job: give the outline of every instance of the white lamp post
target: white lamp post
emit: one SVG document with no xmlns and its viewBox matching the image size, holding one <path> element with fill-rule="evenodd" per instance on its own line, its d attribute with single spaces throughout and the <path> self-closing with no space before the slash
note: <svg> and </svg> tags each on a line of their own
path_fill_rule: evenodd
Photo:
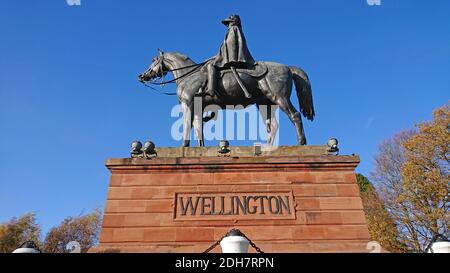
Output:
<svg viewBox="0 0 450 273">
<path fill-rule="evenodd" d="M 441 235 L 439 235 L 434 238 L 433 237 L 433 241 L 428 251 L 430 253 L 450 253 L 450 242 L 448 239 Z"/>
<path fill-rule="evenodd" d="M 221 240 L 220 245 L 222 249 L 222 253 L 248 253 L 248 250 L 249 242 L 239 230 L 233 229 L 228 233 L 228 235 Z"/>
<path fill-rule="evenodd" d="M 39 249 L 37 247 L 33 241 L 27 241 L 22 244 L 15 250 L 11 253 L 40 253 Z"/>
</svg>

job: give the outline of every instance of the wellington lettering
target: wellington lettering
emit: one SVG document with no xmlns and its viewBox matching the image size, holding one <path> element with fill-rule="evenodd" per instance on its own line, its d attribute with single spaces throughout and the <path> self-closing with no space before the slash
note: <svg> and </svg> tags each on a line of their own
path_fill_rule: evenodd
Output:
<svg viewBox="0 0 450 273">
<path fill-rule="evenodd" d="M 203 195 L 201 196 L 178 196 L 178 203 L 181 216 L 194 216 L 217 215 L 253 215 L 257 214 L 262 215 L 276 215 L 291 214 L 290 195 L 224 195 L 220 196 L 214 195 Z"/>
</svg>

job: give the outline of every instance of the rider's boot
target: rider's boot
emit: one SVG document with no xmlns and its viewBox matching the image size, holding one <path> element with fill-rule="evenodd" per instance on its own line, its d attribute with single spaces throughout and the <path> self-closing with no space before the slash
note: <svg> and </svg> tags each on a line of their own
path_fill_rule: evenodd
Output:
<svg viewBox="0 0 450 273">
<path fill-rule="evenodd" d="M 208 80 L 207 89 L 205 93 L 211 96 L 214 96 L 216 91 L 215 91 L 217 83 L 217 70 L 215 66 L 211 63 L 210 63 L 207 68 L 208 72 Z"/>
</svg>

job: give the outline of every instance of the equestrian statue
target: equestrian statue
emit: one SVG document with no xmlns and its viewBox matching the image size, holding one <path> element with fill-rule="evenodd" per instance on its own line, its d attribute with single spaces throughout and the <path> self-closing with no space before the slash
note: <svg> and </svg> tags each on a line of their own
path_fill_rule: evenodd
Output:
<svg viewBox="0 0 450 273">
<path fill-rule="evenodd" d="M 161 84 L 175 82 L 177 86 L 176 91 L 183 113 L 183 146 L 188 147 L 190 143 L 190 133 L 193 125 L 199 146 L 204 146 L 203 135 L 203 122 L 212 118 L 203 118 L 204 109 L 210 105 L 216 105 L 225 110 L 228 105 L 241 105 L 245 107 L 255 104 L 265 121 L 268 135 L 268 144 L 272 146 L 278 129 L 278 122 L 275 117 L 276 105 L 287 115 L 296 128 L 298 145 L 306 145 L 306 138 L 300 113 L 296 109 L 290 101 L 293 83 L 294 83 L 299 104 L 300 111 L 306 119 L 313 121 L 315 114 L 311 86 L 308 76 L 302 69 L 273 62 L 255 61 L 249 51 L 242 29 L 241 21 L 239 15 L 232 15 L 222 22 L 228 29 L 218 54 L 202 63 L 196 64 L 188 57 L 180 53 L 159 52 L 150 65 L 138 78 L 141 83 Z M 201 97 L 201 111 L 194 111 L 194 99 Z M 164 76 L 171 71 L 174 79 L 164 83 Z M 162 82 L 155 82 L 157 78 L 162 78 Z"/>
</svg>

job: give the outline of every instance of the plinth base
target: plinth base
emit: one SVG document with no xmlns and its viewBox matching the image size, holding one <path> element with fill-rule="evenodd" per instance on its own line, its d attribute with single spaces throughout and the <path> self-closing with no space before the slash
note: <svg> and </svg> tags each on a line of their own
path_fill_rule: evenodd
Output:
<svg viewBox="0 0 450 273">
<path fill-rule="evenodd" d="M 354 172 L 360 158 L 356 156 L 339 156 L 327 155 L 325 146 L 296 146 L 292 147 L 280 147 L 273 151 L 265 151 L 259 156 L 253 155 L 253 147 L 232 147 L 229 156 L 219 156 L 217 147 L 197 148 L 157 148 L 158 157 L 150 159 L 108 159 L 106 165 L 112 173 L 105 210 L 99 245 L 93 252 L 202 252 L 233 228 L 238 228 L 264 252 L 367 252 L 366 246 L 370 238 Z M 220 252 L 219 246 L 211 252 Z M 250 246 L 249 251 L 255 252 Z"/>
</svg>

